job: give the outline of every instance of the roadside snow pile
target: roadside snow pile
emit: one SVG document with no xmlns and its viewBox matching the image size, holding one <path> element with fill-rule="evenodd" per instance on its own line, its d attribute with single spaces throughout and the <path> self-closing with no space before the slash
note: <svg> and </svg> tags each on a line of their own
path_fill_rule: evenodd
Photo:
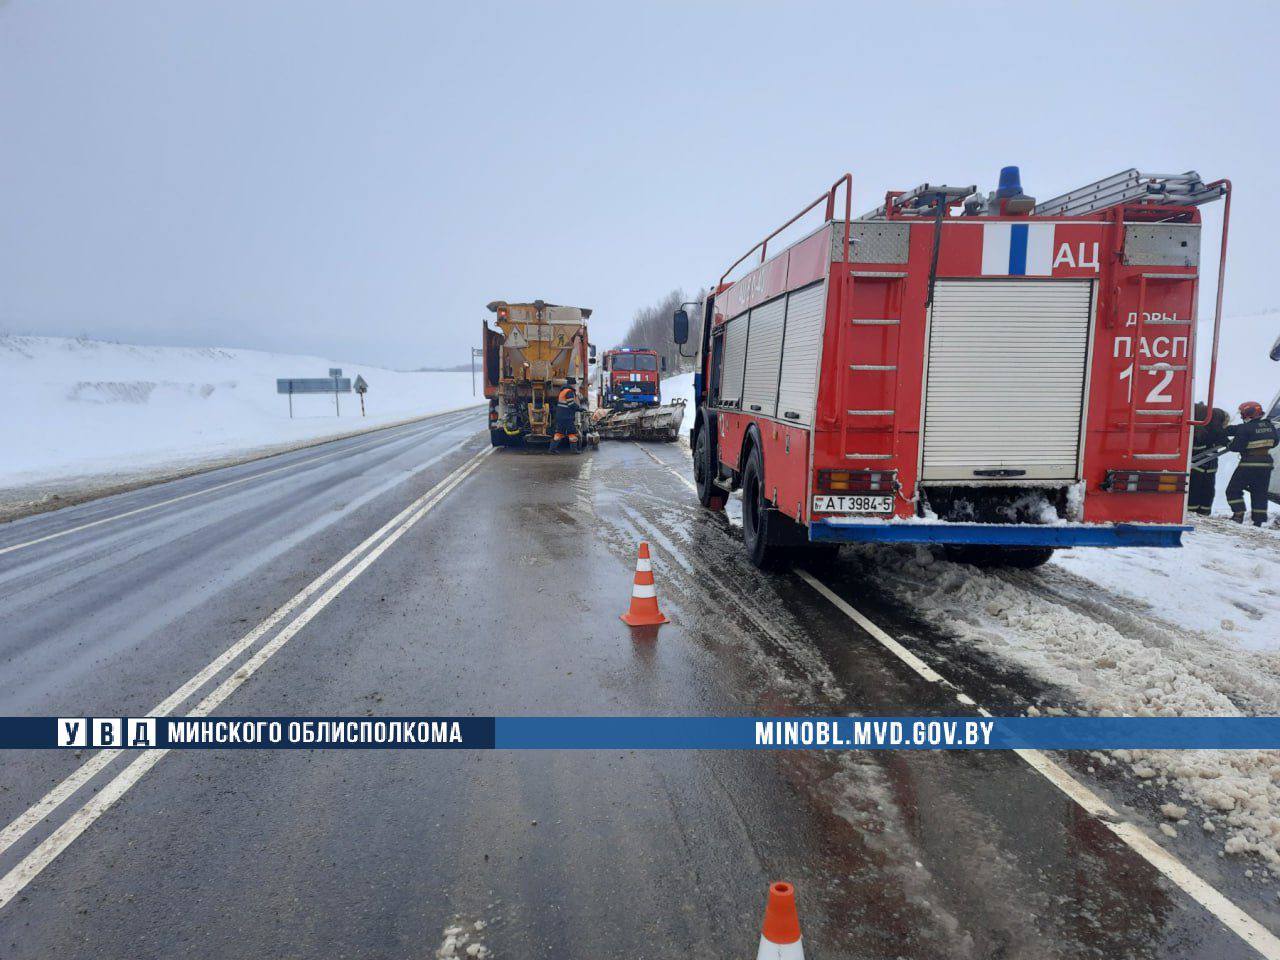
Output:
<svg viewBox="0 0 1280 960">
<path fill-rule="evenodd" d="M 462 919 L 456 919 L 442 931 L 442 942 L 435 952 L 436 960 L 467 960 L 472 957 L 476 960 L 485 960 L 490 954 L 489 948 L 484 944 L 482 931 L 489 925 L 486 920 L 478 920 L 473 923 Z"/>
<path fill-rule="evenodd" d="M 693 412 L 696 408 L 693 389 L 693 373 L 689 372 L 668 377 L 662 380 L 661 385 L 662 399 L 664 403 L 669 403 L 683 398 L 686 402 L 686 419 L 685 428 L 692 427 Z"/>
<path fill-rule="evenodd" d="M 1082 601 L 1045 599 L 1057 589 L 1052 569 L 1032 574 L 988 572 L 938 559 L 929 549 L 877 546 L 852 551 L 849 557 L 862 565 L 863 575 L 929 617 L 940 627 L 1068 692 L 1085 714 L 1139 716 L 1236 716 L 1280 713 L 1280 653 L 1274 648 L 1265 651 L 1245 650 L 1211 632 L 1189 632 L 1168 623 L 1147 621 L 1146 630 L 1117 629 L 1126 617 L 1122 603 L 1113 619 L 1086 608 L 1107 601 L 1094 583 L 1083 584 Z M 1172 784 L 1205 813 L 1206 832 L 1219 833 L 1226 853 L 1255 852 L 1280 874 L 1280 751 L 1121 751 L 1116 753 L 1141 781 Z M 1171 577 L 1160 596 L 1200 592 L 1200 572 L 1168 550 Z M 1274 633 L 1280 628 L 1280 619 L 1273 610 L 1267 618 Z"/>
<path fill-rule="evenodd" d="M 140 474 L 152 469 L 231 456 L 266 447 L 320 439 L 474 402 L 469 373 L 406 373 L 312 357 L 236 349 L 139 346 L 93 340 L 0 335 L 0 379 L 5 385 L 2 433 L 6 455 L 0 467 L 0 487 L 31 486 L 42 482 L 99 474 Z M 367 418 L 361 420 L 357 395 L 341 395 L 341 418 L 335 416 L 333 395 L 294 397 L 294 419 L 290 420 L 288 398 L 275 393 L 277 377 L 325 377 L 330 367 L 341 367 L 346 378 L 362 374 L 369 385 Z"/>
<path fill-rule="evenodd" d="M 1280 539 L 1271 530 L 1238 529 L 1223 521 L 1193 519 L 1195 530 L 1183 536 L 1182 550 L 1127 549 L 1083 549 L 1059 551 L 1051 563 L 1114 593 L 1132 599 L 1141 609 L 1189 631 L 1197 631 L 1243 649 L 1266 651 L 1280 650 Z"/>
</svg>

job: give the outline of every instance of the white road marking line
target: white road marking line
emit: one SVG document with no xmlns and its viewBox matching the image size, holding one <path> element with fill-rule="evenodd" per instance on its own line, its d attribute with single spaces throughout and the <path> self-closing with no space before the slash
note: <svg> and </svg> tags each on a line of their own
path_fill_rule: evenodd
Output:
<svg viewBox="0 0 1280 960">
<path fill-rule="evenodd" d="M 350 453 L 386 442 L 391 442 L 413 434 L 409 431 L 402 434 L 365 441 L 342 449 L 247 476 L 110 516 L 85 523 L 23 542 L 0 548 L 0 556 L 5 554 L 59 538 L 107 523 L 122 519 L 271 475 L 287 470 Z M 447 415 L 439 414 L 428 419 Z"/>
<path fill-rule="evenodd" d="M 329 568 L 297 595 L 287 602 L 152 709 L 146 716 L 165 717 L 275 627 L 291 612 L 304 602 L 357 556 L 369 543 L 401 521 L 415 507 L 412 503 L 384 525 L 373 535 Z M 0 831 L 0 855 L 113 761 L 123 751 L 110 749 L 99 752 L 51 790 L 39 801 Z M 457 449 L 451 447 L 422 464 L 416 472 L 429 468 Z"/>
<path fill-rule="evenodd" d="M 439 484 L 410 504 L 316 578 L 301 591 L 272 613 L 153 708 L 146 716 L 166 717 L 278 625 L 296 609 L 321 590 L 325 584 L 349 565 L 366 549 L 408 517 L 439 488 Z M 0 831 L 0 855 L 75 793 L 120 754 L 121 750 L 104 750 L 97 753 L 47 793 L 44 797 Z M 460 444 L 443 451 L 420 466 L 418 472 L 430 467 L 458 449 Z"/>
<path fill-rule="evenodd" d="M 477 468 L 494 450 L 490 446 L 465 463 L 407 508 L 411 513 L 356 564 L 243 665 L 190 711 L 189 717 L 207 716 L 241 686 L 280 649 L 396 542 Z M 169 749 L 155 749 L 144 752 L 44 840 L 0 881 L 0 910 L 9 903 L 33 879 L 100 817 L 168 753 Z M 358 553 L 386 530 L 385 525 L 352 553 Z"/>
<path fill-rule="evenodd" d="M 806 571 L 797 569 L 792 571 L 817 591 L 921 677 L 931 683 L 946 683 L 945 679 L 922 660 L 891 637 L 835 593 Z"/>
<path fill-rule="evenodd" d="M 975 701 L 948 681 L 840 597 L 803 569 L 795 572 L 866 631 L 871 634 L 926 681 L 933 683 L 940 683 L 957 690 L 955 699 L 968 706 L 976 706 Z M 665 469 L 696 493 L 696 484 L 646 448 L 641 448 L 656 463 Z"/>
<path fill-rule="evenodd" d="M 1136 824 L 1121 820 L 1116 812 L 1102 799 L 1041 750 L 1018 749 L 1013 752 L 1081 808 L 1108 828 L 1114 835 L 1267 960 L 1280 960 L 1280 940 L 1255 919 L 1195 873 L 1180 860 L 1145 834 Z M 924 679 L 957 689 L 953 683 L 939 674 L 806 571 L 796 570 L 797 575 L 867 632 L 874 639 Z M 960 693 L 959 697 L 965 702 L 976 705 L 967 695 Z M 982 716 L 992 716 L 985 708 L 976 707 Z"/>
<path fill-rule="evenodd" d="M 1257 921 L 1143 832 L 1138 826 L 1120 819 L 1109 805 L 1042 751 L 1021 749 L 1013 752 L 1088 813 L 1101 821 L 1113 834 L 1264 957 L 1268 960 L 1280 960 L 1280 940 Z M 991 717 L 990 713 L 976 704 L 974 700 L 806 571 L 794 570 L 796 574 L 927 682 L 943 684 L 955 690 L 958 702 L 975 707 L 981 715 Z M 642 448 L 649 457 L 696 492 L 696 485 L 646 448 Z"/>
<path fill-rule="evenodd" d="M 664 461 L 645 447 L 641 447 L 644 453 L 657 464 L 665 469 L 687 486 L 691 490 L 696 493 L 697 489 L 696 484 L 681 473 L 669 464 Z"/>
<path fill-rule="evenodd" d="M 325 583 L 349 564 L 374 541 L 403 520 L 424 498 L 419 498 L 381 527 L 372 535 L 325 571 L 301 591 L 206 666 L 149 712 L 146 716 L 165 717 L 275 627 L 295 609 L 321 589 Z M 0 832 L 0 855 L 107 766 L 122 751 L 104 750 L 94 756 Z M 419 469 L 426 469 L 454 451 L 455 447 L 445 451 L 423 464 Z"/>
</svg>

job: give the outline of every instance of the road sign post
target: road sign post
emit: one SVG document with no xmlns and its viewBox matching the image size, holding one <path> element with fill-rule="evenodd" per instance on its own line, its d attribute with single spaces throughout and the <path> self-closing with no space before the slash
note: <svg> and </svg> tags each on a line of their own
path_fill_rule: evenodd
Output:
<svg viewBox="0 0 1280 960">
<path fill-rule="evenodd" d="M 342 368 L 329 368 L 329 376 L 334 380 L 334 395 L 336 416 L 340 417 L 340 409 L 338 383 L 342 375 Z"/>
<path fill-rule="evenodd" d="M 359 396 L 361 408 L 361 416 L 365 417 L 365 402 L 364 398 L 368 388 L 368 384 L 361 375 L 357 375 L 354 382 L 354 390 Z"/>
<path fill-rule="evenodd" d="M 341 370 L 334 367 L 329 378 L 277 378 L 277 393 L 287 395 L 289 399 L 290 418 L 293 418 L 293 394 L 322 394 L 333 393 L 339 417 L 338 394 L 351 392 L 352 384 L 351 379 L 341 377 Z"/>
<path fill-rule="evenodd" d="M 483 350 L 480 348 L 471 348 L 471 371 L 472 393 L 475 397 L 476 389 L 476 383 L 475 379 L 476 369 L 476 360 L 479 359 L 483 362 Z"/>
</svg>

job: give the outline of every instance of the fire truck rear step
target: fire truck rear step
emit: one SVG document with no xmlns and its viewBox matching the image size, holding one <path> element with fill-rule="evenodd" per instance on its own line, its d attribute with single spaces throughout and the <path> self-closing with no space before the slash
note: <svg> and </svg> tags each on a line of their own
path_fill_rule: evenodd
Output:
<svg viewBox="0 0 1280 960">
<path fill-rule="evenodd" d="M 1172 548 L 1181 546 L 1181 534 L 1194 529 L 1189 526 L 1169 524 L 1139 524 L 1119 523 L 1108 525 L 1066 523 L 1053 525 L 965 523 L 924 523 L 831 519 L 819 519 L 810 524 L 810 539 L 816 542 L 836 543 L 878 542 L 950 544 L 1007 547 L 1155 547 Z"/>
</svg>

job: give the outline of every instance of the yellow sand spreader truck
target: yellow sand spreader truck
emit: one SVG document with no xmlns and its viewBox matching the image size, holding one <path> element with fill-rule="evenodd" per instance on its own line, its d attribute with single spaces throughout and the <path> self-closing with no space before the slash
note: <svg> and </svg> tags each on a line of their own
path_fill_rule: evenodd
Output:
<svg viewBox="0 0 1280 960">
<path fill-rule="evenodd" d="M 484 394 L 489 400 L 489 424 L 493 446 L 551 445 L 560 431 L 565 444 L 577 452 L 588 446 L 598 446 L 599 436 L 590 418 L 588 390 L 589 366 L 595 363 L 595 347 L 588 343 L 586 321 L 591 309 L 557 305 L 538 300 L 531 303 L 490 302 L 487 309 L 495 315 L 496 330 L 483 322 Z M 559 420 L 562 429 L 557 430 L 557 410 L 564 395 L 567 402 Z M 570 401 L 564 392 L 567 386 L 573 386 L 576 396 Z M 568 403 L 575 405 L 570 419 Z"/>
</svg>

